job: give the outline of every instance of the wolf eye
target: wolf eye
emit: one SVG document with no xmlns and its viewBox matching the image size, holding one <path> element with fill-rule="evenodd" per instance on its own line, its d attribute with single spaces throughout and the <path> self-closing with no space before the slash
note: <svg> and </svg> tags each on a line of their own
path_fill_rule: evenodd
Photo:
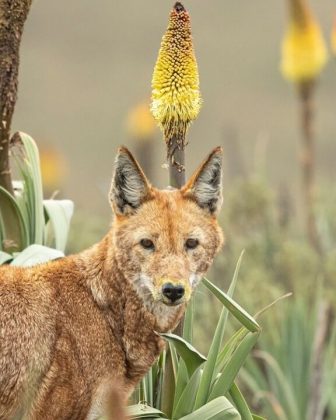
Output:
<svg viewBox="0 0 336 420">
<path fill-rule="evenodd" d="M 199 241 L 198 240 L 193 238 L 188 238 L 185 244 L 185 245 L 187 249 L 194 249 L 199 245 Z"/>
<path fill-rule="evenodd" d="M 154 249 L 154 244 L 152 240 L 145 238 L 140 241 L 141 246 L 145 249 L 152 250 Z"/>
</svg>

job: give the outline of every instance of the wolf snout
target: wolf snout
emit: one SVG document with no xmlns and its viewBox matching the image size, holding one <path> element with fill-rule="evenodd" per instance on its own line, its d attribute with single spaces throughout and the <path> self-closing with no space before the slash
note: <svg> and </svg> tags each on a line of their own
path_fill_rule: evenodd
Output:
<svg viewBox="0 0 336 420">
<path fill-rule="evenodd" d="M 180 302 L 183 297 L 185 293 L 185 289 L 183 285 L 179 284 L 175 285 L 171 283 L 164 283 L 162 287 L 162 294 L 164 298 L 166 303 L 171 304 L 176 304 L 180 303 Z"/>
</svg>

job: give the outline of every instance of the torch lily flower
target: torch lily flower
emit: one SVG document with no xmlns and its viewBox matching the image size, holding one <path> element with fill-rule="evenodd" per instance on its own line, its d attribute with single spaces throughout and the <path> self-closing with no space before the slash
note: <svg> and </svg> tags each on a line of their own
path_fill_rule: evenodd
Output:
<svg viewBox="0 0 336 420">
<path fill-rule="evenodd" d="M 184 147 L 186 143 L 185 138 L 187 130 L 190 124 L 198 115 L 201 104 L 198 69 L 193 47 L 191 29 L 190 16 L 181 3 L 177 2 L 171 12 L 168 27 L 162 39 L 160 50 L 154 70 L 152 81 L 152 98 L 151 111 L 155 119 L 158 123 L 164 134 L 165 141 L 169 144 L 175 136 L 180 147 Z"/>
<path fill-rule="evenodd" d="M 327 51 L 321 31 L 317 21 L 309 8 L 306 0 L 289 0 L 289 7 L 290 17 L 289 24 L 282 46 L 282 56 L 281 69 L 285 78 L 293 82 L 300 83 L 314 80 L 321 72 L 327 61 Z"/>
</svg>

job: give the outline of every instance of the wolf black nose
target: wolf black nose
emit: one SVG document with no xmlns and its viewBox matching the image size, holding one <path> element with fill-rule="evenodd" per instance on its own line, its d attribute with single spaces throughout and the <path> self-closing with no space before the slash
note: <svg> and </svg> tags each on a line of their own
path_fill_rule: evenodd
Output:
<svg viewBox="0 0 336 420">
<path fill-rule="evenodd" d="M 185 290 L 183 286 L 181 285 L 176 285 L 176 286 L 171 283 L 165 283 L 162 287 L 162 294 L 167 298 L 173 303 L 174 303 L 180 299 L 184 296 Z"/>
</svg>

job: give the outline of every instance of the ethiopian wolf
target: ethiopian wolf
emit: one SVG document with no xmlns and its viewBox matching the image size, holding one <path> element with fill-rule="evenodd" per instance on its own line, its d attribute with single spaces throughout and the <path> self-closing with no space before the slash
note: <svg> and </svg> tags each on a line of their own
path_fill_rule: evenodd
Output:
<svg viewBox="0 0 336 420">
<path fill-rule="evenodd" d="M 216 219 L 222 200 L 221 186 L 222 152 L 219 147 L 213 151 L 182 189 L 159 190 L 151 186 L 138 164 L 126 148 L 119 148 L 109 197 L 114 214 L 114 220 L 110 231 L 99 243 L 79 254 L 30 268 L 0 266 L 0 419 L 29 419 L 34 420 L 93 419 L 103 414 L 110 395 L 119 395 L 124 402 L 157 358 L 165 344 L 158 333 L 173 330 L 180 320 L 193 290 L 212 262 L 223 241 L 221 230 Z"/>
</svg>

